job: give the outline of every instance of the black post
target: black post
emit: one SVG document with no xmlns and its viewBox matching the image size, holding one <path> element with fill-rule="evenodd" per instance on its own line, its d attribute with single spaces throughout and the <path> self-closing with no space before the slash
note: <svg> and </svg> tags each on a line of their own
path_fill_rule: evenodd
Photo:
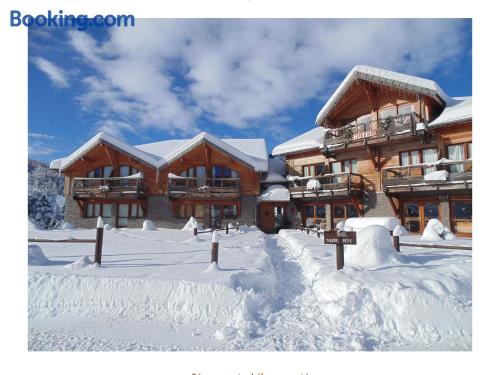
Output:
<svg viewBox="0 0 500 375">
<path fill-rule="evenodd" d="M 98 219 L 96 231 L 96 239 L 95 246 L 94 263 L 96 263 L 101 264 L 102 252 L 103 240 L 104 224 L 101 217 L 98 218 Z"/>
<path fill-rule="evenodd" d="M 211 255 L 211 263 L 216 262 L 214 263 L 218 263 L 218 257 L 219 243 L 217 242 L 212 242 Z"/>
<path fill-rule="evenodd" d="M 344 265 L 344 245 L 342 244 L 336 244 L 336 254 L 337 270 L 339 270 L 343 269 Z"/>
<path fill-rule="evenodd" d="M 317 237 L 320 238 L 320 234 L 321 236 L 319 229 L 317 231 Z"/>
<path fill-rule="evenodd" d="M 229 233 L 229 229 L 228 224 L 226 224 L 225 231 L 226 235 L 227 234 Z"/>
<path fill-rule="evenodd" d="M 197 236 L 198 232 L 197 234 L 198 231 L 196 227 L 193 229 L 193 235 L 196 236 Z"/>
<path fill-rule="evenodd" d="M 392 237 L 393 245 L 397 252 L 400 252 L 400 240 L 399 236 L 397 236 L 393 235 Z"/>
<path fill-rule="evenodd" d="M 237 222 L 236 225 L 236 230 L 239 231 L 239 222 Z"/>
<path fill-rule="evenodd" d="M 306 230 L 307 235 L 309 235 L 310 230 L 308 227 Z"/>
<path fill-rule="evenodd" d="M 212 235 L 212 239 L 211 256 L 211 263 L 215 262 L 216 263 L 218 264 L 218 256 L 219 244 L 217 234 L 215 230 Z"/>
</svg>

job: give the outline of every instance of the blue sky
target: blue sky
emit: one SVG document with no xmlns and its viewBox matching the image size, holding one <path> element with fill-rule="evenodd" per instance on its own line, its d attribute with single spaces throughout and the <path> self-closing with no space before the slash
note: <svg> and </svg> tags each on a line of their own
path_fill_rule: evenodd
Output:
<svg viewBox="0 0 500 375">
<path fill-rule="evenodd" d="M 203 130 L 221 137 L 246 138 L 266 138 L 269 153 L 274 146 L 314 127 L 317 113 L 340 82 L 354 65 L 365 64 L 434 79 L 450 96 L 467 96 L 472 94 L 472 63 L 471 20 L 440 20 L 399 19 L 387 20 L 324 20 L 152 20 L 140 19 L 134 28 L 115 28 L 80 31 L 68 29 L 29 29 L 29 154 L 31 158 L 47 161 L 68 155 L 98 131 L 107 131 L 134 145 L 174 138 L 188 138 Z"/>
</svg>

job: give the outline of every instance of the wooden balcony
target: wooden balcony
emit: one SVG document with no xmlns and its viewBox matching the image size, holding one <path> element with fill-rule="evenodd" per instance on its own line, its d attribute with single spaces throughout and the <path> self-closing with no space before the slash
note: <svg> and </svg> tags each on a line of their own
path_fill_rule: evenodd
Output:
<svg viewBox="0 0 500 375">
<path fill-rule="evenodd" d="M 77 199 L 92 198 L 141 198 L 143 195 L 145 190 L 143 178 L 131 176 L 129 177 L 90 178 L 73 178 L 72 189 L 73 198 Z"/>
<path fill-rule="evenodd" d="M 347 125 L 342 127 L 330 129 L 325 135 L 325 148 L 329 150 L 333 150 L 337 148 L 342 148 L 384 142 L 394 139 L 400 139 L 414 136 L 418 133 L 422 133 L 426 131 L 424 124 L 418 124 L 416 113 L 410 113 L 401 115 L 354 125 Z"/>
<path fill-rule="evenodd" d="M 339 173 L 327 174 L 311 177 L 289 177 L 290 183 L 289 188 L 292 198 L 322 197 L 341 196 L 349 196 L 362 195 L 364 188 L 362 176 L 358 174 L 347 172 Z"/>
<path fill-rule="evenodd" d="M 199 179 L 195 177 L 181 177 L 177 176 L 168 178 L 168 194 L 172 197 L 205 198 L 238 198 L 240 195 L 240 178 L 211 178 Z"/>
<path fill-rule="evenodd" d="M 434 163 L 425 163 L 407 166 L 387 167 L 382 170 L 382 182 L 384 191 L 392 193 L 415 191 L 424 191 L 465 190 L 472 189 L 472 159 L 461 161 L 453 161 L 445 159 L 439 161 Z M 436 171 L 437 173 L 429 174 Z"/>
</svg>

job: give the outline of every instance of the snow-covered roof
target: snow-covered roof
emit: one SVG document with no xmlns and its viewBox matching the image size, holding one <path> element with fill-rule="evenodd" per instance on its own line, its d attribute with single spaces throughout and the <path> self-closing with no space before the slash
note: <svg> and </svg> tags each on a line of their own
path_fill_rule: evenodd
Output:
<svg viewBox="0 0 500 375">
<path fill-rule="evenodd" d="M 259 201 L 286 202 L 290 201 L 290 193 L 287 187 L 280 185 L 270 185 L 258 198 Z"/>
<path fill-rule="evenodd" d="M 446 103 L 452 100 L 439 86 L 435 81 L 419 77 L 369 66 L 356 65 L 349 73 L 338 87 L 319 113 L 316 119 L 316 124 L 321 125 L 329 112 L 334 109 L 338 102 L 353 83 L 358 79 L 398 88 L 405 90 L 414 92 L 435 98 L 440 99 Z"/>
<path fill-rule="evenodd" d="M 59 165 L 59 169 L 62 171 L 67 168 L 93 148 L 101 143 L 108 144 L 121 151 L 155 168 L 158 163 L 159 159 L 156 157 L 141 150 L 129 145 L 115 137 L 109 134 L 102 132 L 100 132 L 93 137 L 70 155 L 62 160 L 58 159 L 53 162 L 60 160 Z"/>
<path fill-rule="evenodd" d="M 286 169 L 286 165 L 284 160 L 278 157 L 273 158 L 269 158 L 268 163 L 268 172 L 266 178 L 261 182 L 266 183 L 286 183 L 289 181 L 285 177 Z"/>
<path fill-rule="evenodd" d="M 442 113 L 433 121 L 428 124 L 427 127 L 430 128 L 436 127 L 444 125 L 466 121 L 472 119 L 472 97 L 455 97 L 450 99 Z"/>
<path fill-rule="evenodd" d="M 264 139 L 226 139 L 222 140 L 208 133 L 203 132 L 191 139 L 175 140 L 169 140 L 135 146 L 131 146 L 116 138 L 106 133 L 99 133 L 66 158 L 57 159 L 51 162 L 51 168 L 56 169 L 63 170 L 67 168 L 91 149 L 101 143 L 106 143 L 133 157 L 138 160 L 157 168 L 161 168 L 177 159 L 187 152 L 201 143 L 206 142 L 253 168 L 257 172 L 268 172 L 268 157 L 266 144 Z"/>
<path fill-rule="evenodd" d="M 200 144 L 206 142 L 226 153 L 230 154 L 244 163 L 252 167 L 255 171 L 262 172 L 267 172 L 268 168 L 268 157 L 266 144 L 264 139 L 220 139 L 206 132 L 203 132 L 191 139 L 177 140 L 171 140 L 134 146 L 138 149 L 145 151 L 154 155 L 161 159 L 158 168 L 170 163 Z"/>
<path fill-rule="evenodd" d="M 288 154 L 306 151 L 316 149 L 322 148 L 324 145 L 324 134 L 329 130 L 320 126 L 298 136 L 275 147 L 272 152 L 273 156 L 279 155 Z"/>
</svg>

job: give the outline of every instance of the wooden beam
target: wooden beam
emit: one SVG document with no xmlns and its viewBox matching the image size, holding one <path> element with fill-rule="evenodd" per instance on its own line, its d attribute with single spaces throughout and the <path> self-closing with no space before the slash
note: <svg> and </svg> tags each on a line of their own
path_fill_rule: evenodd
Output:
<svg viewBox="0 0 500 375">
<path fill-rule="evenodd" d="M 80 215 L 83 216 L 84 214 L 84 205 L 82 201 L 77 199 L 76 201 L 80 209 Z"/>
<path fill-rule="evenodd" d="M 397 198 L 387 195 L 386 195 L 388 198 L 394 213 L 396 217 L 399 217 L 399 201 Z M 396 199 L 397 205 L 396 204 L 393 200 L 393 198 Z"/>
<path fill-rule="evenodd" d="M 366 148 L 369 154 L 371 160 L 374 167 L 377 171 L 380 171 L 380 156 L 378 151 L 379 150 L 374 147 L 371 146 Z"/>
<path fill-rule="evenodd" d="M 362 202 L 358 197 L 352 196 L 351 195 L 351 200 L 354 205 L 357 212 L 360 217 L 364 216 L 363 215 L 363 209 Z"/>
<path fill-rule="evenodd" d="M 378 107 L 377 102 L 377 97 L 375 88 L 368 86 L 365 83 L 364 88 L 364 92 L 370 104 L 372 111 L 377 111 Z"/>
</svg>

